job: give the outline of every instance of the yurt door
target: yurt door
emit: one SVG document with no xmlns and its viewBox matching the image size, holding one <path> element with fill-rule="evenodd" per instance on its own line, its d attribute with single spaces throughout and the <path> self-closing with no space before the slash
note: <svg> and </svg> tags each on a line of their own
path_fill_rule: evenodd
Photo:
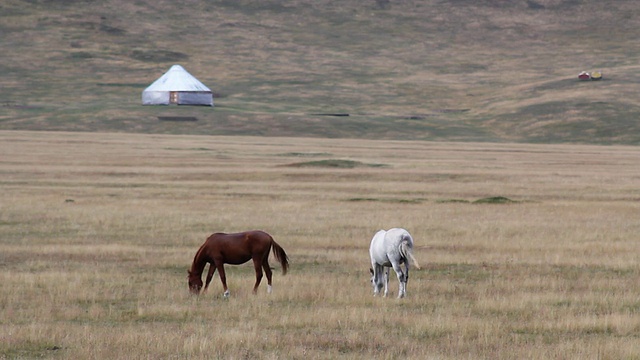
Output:
<svg viewBox="0 0 640 360">
<path fill-rule="evenodd" d="M 179 96 L 178 97 L 178 92 L 170 92 L 170 104 L 178 104 Z"/>
</svg>

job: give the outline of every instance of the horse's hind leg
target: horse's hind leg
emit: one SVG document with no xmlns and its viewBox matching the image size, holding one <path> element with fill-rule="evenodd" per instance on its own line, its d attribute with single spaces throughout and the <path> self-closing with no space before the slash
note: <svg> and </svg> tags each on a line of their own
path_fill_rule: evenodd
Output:
<svg viewBox="0 0 640 360">
<path fill-rule="evenodd" d="M 253 293 L 256 294 L 259 285 L 263 276 L 262 267 L 262 260 L 258 258 L 254 257 L 253 259 L 254 267 L 256 275 L 256 281 L 253 289 Z"/>
<path fill-rule="evenodd" d="M 372 277 L 371 281 L 374 289 L 374 296 L 377 296 L 381 291 L 384 286 L 384 273 L 385 269 L 383 266 L 376 263 L 372 263 L 372 266 L 371 271 Z"/>
<path fill-rule="evenodd" d="M 399 264 L 395 263 L 392 263 L 394 271 L 395 271 L 399 282 L 399 289 L 398 298 L 402 298 L 405 297 L 406 293 L 406 287 L 408 274 L 405 274 L 402 268 Z"/>
<path fill-rule="evenodd" d="M 270 294 L 272 291 L 272 271 L 270 267 L 268 262 L 268 258 L 264 258 L 266 259 L 262 262 L 262 268 L 264 271 L 266 275 L 268 285 L 267 288 L 267 292 Z"/>
</svg>

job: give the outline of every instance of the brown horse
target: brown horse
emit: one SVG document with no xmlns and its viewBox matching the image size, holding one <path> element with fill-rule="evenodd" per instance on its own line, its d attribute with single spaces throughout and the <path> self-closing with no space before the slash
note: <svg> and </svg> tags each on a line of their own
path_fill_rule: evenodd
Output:
<svg viewBox="0 0 640 360">
<path fill-rule="evenodd" d="M 229 297 L 229 291 L 226 282 L 226 276 L 224 268 L 224 263 L 235 265 L 243 264 L 252 259 L 256 275 L 256 280 L 253 290 L 255 294 L 263 276 L 262 268 L 266 274 L 268 283 L 267 289 L 270 294 L 272 287 L 272 271 L 268 263 L 269 251 L 273 247 L 273 254 L 282 267 L 283 275 L 287 273 L 289 264 L 287 255 L 282 247 L 278 245 L 270 235 L 262 231 L 257 230 L 232 234 L 218 233 L 212 234 L 199 249 L 194 258 L 191 268 L 188 272 L 188 280 L 190 291 L 198 295 L 203 285 L 201 277 L 207 263 L 210 263 L 205 285 L 205 292 L 217 268 L 224 290 L 224 296 Z"/>
</svg>

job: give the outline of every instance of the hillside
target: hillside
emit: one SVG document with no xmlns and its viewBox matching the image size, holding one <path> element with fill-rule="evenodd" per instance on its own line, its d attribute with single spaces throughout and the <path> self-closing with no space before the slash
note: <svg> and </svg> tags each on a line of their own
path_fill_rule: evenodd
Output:
<svg viewBox="0 0 640 360">
<path fill-rule="evenodd" d="M 637 103 L 640 91 L 640 69 L 637 30 L 640 26 L 640 4 L 632 1 L 570 0 L 459 0 L 399 1 L 385 0 L 201 1 L 47 0 L 4 0 L 0 6 L 0 129 L 91 131 L 190 134 L 292 136 L 347 138 L 559 143 L 640 144 L 640 107 Z M 140 106 L 140 91 L 178 62 L 215 92 L 216 108 Z M 577 73 L 583 70 L 603 70 L 604 80 L 597 82 L 577 82 Z M 195 117 L 198 121 L 159 121 L 158 116 Z M 319 114 L 348 113 L 338 118 Z"/>
</svg>

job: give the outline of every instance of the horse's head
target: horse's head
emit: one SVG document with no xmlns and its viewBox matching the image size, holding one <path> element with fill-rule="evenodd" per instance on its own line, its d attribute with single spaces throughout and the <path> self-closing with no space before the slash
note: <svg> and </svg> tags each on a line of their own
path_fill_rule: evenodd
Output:
<svg viewBox="0 0 640 360">
<path fill-rule="evenodd" d="M 191 293 L 198 295 L 200 291 L 202 288 L 203 284 L 202 280 L 200 276 L 198 276 L 190 271 L 188 271 L 188 282 Z"/>
</svg>

